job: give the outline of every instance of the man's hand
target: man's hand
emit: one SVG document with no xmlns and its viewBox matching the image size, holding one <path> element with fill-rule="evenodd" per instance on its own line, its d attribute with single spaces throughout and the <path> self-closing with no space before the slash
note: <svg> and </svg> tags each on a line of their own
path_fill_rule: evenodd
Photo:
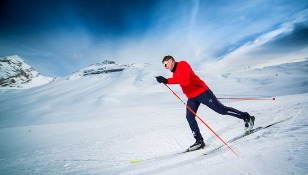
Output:
<svg viewBox="0 0 308 175">
<path fill-rule="evenodd" d="M 156 76 L 158 77 L 155 77 L 158 82 L 161 83 L 167 84 L 168 82 L 168 81 L 165 77 L 161 76 Z"/>
</svg>

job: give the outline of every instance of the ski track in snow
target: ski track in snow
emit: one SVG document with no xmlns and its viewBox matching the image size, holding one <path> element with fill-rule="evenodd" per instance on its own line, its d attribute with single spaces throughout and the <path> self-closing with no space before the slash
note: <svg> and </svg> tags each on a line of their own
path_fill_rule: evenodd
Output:
<svg viewBox="0 0 308 175">
<path fill-rule="evenodd" d="M 307 61 L 300 63 L 292 63 L 279 66 L 267 67 L 263 69 L 249 70 L 244 73 L 231 73 L 227 75 L 218 75 L 201 72 L 200 76 L 205 79 L 217 96 L 230 94 L 246 96 L 253 94 L 261 94 L 265 97 L 275 95 L 276 101 L 222 101 L 225 105 L 234 107 L 256 116 L 255 128 L 293 116 L 292 119 L 248 136 L 229 145 L 239 154 L 239 159 L 228 149 L 224 148 L 214 154 L 206 156 L 199 156 L 222 143 L 201 123 L 198 123 L 207 145 L 205 149 L 187 154 L 170 156 L 162 159 L 146 161 L 135 165 L 130 164 L 129 160 L 141 160 L 175 153 L 185 149 L 194 142 L 185 118 L 185 108 L 169 91 L 155 81 L 154 76 L 161 72 L 149 65 L 132 67 L 121 73 L 106 74 L 75 78 L 69 80 L 61 79 L 40 87 L 20 90 L 0 90 L 0 174 L 141 174 L 286 174 L 307 174 L 308 170 L 307 156 L 308 150 L 307 126 L 308 122 Z M 243 132 L 244 123 L 235 118 L 218 114 L 201 105 L 198 114 L 226 141 L 238 135 Z M 171 87 L 184 99 L 179 88 L 175 86 Z M 289 84 L 293 84 L 291 90 Z"/>
</svg>

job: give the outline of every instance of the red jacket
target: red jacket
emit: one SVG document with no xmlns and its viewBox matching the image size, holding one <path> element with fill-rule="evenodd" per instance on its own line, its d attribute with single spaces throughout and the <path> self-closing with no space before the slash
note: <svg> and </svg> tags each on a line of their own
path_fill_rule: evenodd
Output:
<svg viewBox="0 0 308 175">
<path fill-rule="evenodd" d="M 205 82 L 198 77 L 194 72 L 190 66 L 186 61 L 181 61 L 177 63 L 176 62 L 174 69 L 172 70 L 173 74 L 173 76 L 172 78 L 168 78 L 168 84 L 180 84 L 181 87 L 183 92 L 187 97 L 189 99 L 197 97 L 199 95 L 209 89 L 209 88 L 205 83 Z"/>
</svg>

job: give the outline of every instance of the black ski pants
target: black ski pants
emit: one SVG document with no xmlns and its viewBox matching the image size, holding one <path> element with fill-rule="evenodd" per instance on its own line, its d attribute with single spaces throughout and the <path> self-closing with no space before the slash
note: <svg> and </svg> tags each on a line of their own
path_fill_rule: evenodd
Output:
<svg viewBox="0 0 308 175">
<path fill-rule="evenodd" d="M 196 114 L 201 103 L 207 106 L 211 109 L 220 114 L 224 115 L 228 115 L 236 117 L 240 119 L 246 120 L 249 118 L 249 114 L 247 112 L 243 112 L 238 110 L 231 107 L 224 106 L 222 103 L 220 103 L 216 97 L 210 89 L 209 89 L 196 97 L 191 99 L 188 99 L 187 104 Z M 195 139 L 198 140 L 203 140 L 203 138 L 200 132 L 196 119 L 195 115 L 190 111 L 187 109 L 186 113 L 186 117 L 193 134 Z"/>
</svg>

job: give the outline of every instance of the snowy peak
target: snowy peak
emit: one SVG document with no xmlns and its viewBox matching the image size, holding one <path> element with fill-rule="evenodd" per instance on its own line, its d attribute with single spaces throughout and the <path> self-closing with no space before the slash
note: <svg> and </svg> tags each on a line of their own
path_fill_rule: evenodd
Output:
<svg viewBox="0 0 308 175">
<path fill-rule="evenodd" d="M 126 67 L 127 69 L 128 65 L 119 65 L 112 61 L 105 60 L 104 62 L 95 64 L 90 66 L 90 67 L 83 69 L 83 74 L 84 76 L 94 74 L 108 73 L 113 72 L 118 72 L 123 71 Z"/>
<path fill-rule="evenodd" d="M 33 69 L 35 68 L 33 68 L 24 62 L 19 56 L 15 55 L 13 56 L 9 56 L 0 58 L 0 78 L 1 76 L 0 85 L 2 86 L 6 86 L 15 87 L 21 84 L 23 84 L 27 83 L 33 78 L 38 76 L 39 74 L 38 72 Z"/>
<path fill-rule="evenodd" d="M 69 75 L 68 79 L 74 79 L 79 77 L 92 75 L 99 74 L 106 74 L 116 72 L 120 72 L 130 66 L 128 65 L 121 65 L 117 64 L 113 61 L 106 60 L 101 63 L 99 63 L 93 64 L 88 67 L 82 69 L 74 73 L 70 76 Z"/>
<path fill-rule="evenodd" d="M 32 87 L 44 84 L 49 82 L 53 79 L 52 78 L 41 76 L 39 72 L 35 70 L 32 66 L 28 65 L 23 59 L 16 55 L 12 55 L 14 56 L 10 56 L 0 57 L 0 87 L 12 87 L 19 88 Z"/>
</svg>

